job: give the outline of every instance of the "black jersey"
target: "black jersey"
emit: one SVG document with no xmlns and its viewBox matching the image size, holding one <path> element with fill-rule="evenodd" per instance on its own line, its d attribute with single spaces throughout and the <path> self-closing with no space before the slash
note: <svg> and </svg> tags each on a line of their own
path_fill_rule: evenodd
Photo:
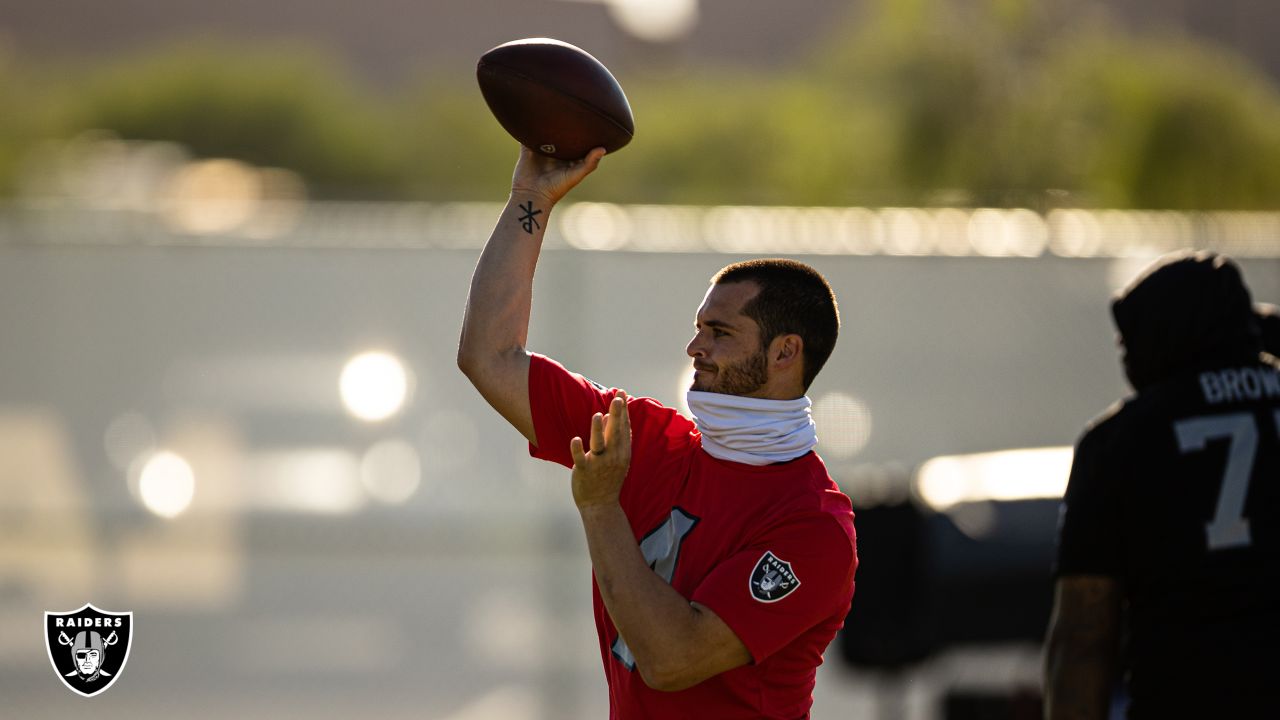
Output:
<svg viewBox="0 0 1280 720">
<path fill-rule="evenodd" d="M 1106 575 L 1119 580 L 1127 606 L 1130 718 L 1167 717 L 1280 718 L 1280 508 L 1280 372 L 1273 360 L 1264 356 L 1260 360 L 1206 371 L 1182 373 L 1150 386 L 1095 421 L 1079 440 L 1063 508 L 1057 575 Z"/>
</svg>

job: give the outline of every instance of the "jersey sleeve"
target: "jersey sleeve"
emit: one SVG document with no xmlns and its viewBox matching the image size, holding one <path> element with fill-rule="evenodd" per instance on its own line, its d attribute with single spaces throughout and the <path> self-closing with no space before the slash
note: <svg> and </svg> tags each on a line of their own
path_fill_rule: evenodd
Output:
<svg viewBox="0 0 1280 720">
<path fill-rule="evenodd" d="M 542 355 L 531 354 L 528 390 L 537 443 L 529 443 L 530 456 L 558 463 L 569 468 L 574 467 L 569 447 L 572 437 L 589 438 L 592 416 L 597 412 L 608 413 L 609 405 L 620 389 L 609 388 L 568 370 L 559 363 Z M 628 396 L 627 405 L 632 429 L 633 469 L 642 466 L 651 470 L 675 451 L 689 448 L 694 442 L 695 427 L 691 421 L 651 398 Z"/>
<path fill-rule="evenodd" d="M 811 513 L 771 530 L 748 548 L 731 556 L 717 566 L 694 591 L 691 599 L 709 608 L 729 626 L 744 644 L 755 662 L 759 663 L 838 611 L 847 612 L 852 597 L 856 555 L 851 527 L 846 529 L 835 517 L 824 513 Z"/>
<path fill-rule="evenodd" d="M 1105 434 L 1100 427 L 1085 433 L 1077 445 L 1061 512 L 1055 575 L 1101 575 L 1114 576 L 1120 573 L 1123 554 L 1118 487 L 1104 457 Z"/>
<path fill-rule="evenodd" d="M 537 444 L 529 443 L 530 456 L 553 462 L 572 468 L 573 463 L 569 447 L 572 437 L 589 438 L 592 416 L 597 412 L 605 413 L 618 390 L 607 388 L 565 368 L 559 363 L 542 355 L 532 354 L 529 375 L 529 397 Z"/>
</svg>

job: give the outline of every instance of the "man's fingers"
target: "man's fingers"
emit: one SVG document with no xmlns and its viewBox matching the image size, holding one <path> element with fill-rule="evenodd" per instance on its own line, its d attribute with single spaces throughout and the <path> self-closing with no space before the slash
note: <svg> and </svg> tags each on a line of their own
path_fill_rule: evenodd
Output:
<svg viewBox="0 0 1280 720">
<path fill-rule="evenodd" d="M 619 391 L 618 396 L 622 401 L 619 415 L 621 420 L 620 430 L 625 434 L 629 434 L 630 429 L 628 397 L 624 391 Z"/>
<path fill-rule="evenodd" d="M 606 447 L 604 425 L 604 416 L 600 413 L 595 413 L 592 418 L 590 442 L 590 449 L 593 454 L 599 454 L 603 452 Z"/>
<path fill-rule="evenodd" d="M 573 160 L 560 160 L 543 154 L 522 145 L 513 176 L 512 190 L 532 192 L 545 196 L 553 204 L 566 194 L 584 178 L 596 170 L 605 153 L 604 148 L 594 148 L 584 157 Z"/>
<path fill-rule="evenodd" d="M 630 428 L 625 392 L 619 391 L 609 406 L 607 414 L 597 412 L 592 417 L 588 449 L 593 456 L 602 455 L 612 444 L 626 448 L 630 439 Z M 576 464 L 586 460 L 586 455 L 581 438 L 574 438 L 571 442 L 571 453 Z"/>
<path fill-rule="evenodd" d="M 611 403 L 609 411 L 610 419 L 608 437 L 610 444 L 628 442 L 630 430 L 629 421 L 629 414 L 626 401 L 627 397 L 624 391 L 619 391 Z"/>
<path fill-rule="evenodd" d="M 560 178 L 560 184 L 557 191 L 561 197 L 578 184 L 588 175 L 595 171 L 605 153 L 604 148 L 595 148 L 584 157 L 577 160 L 567 162 L 563 161 L 552 161 L 558 163 L 557 167 L 562 168 L 564 173 Z"/>
<path fill-rule="evenodd" d="M 605 156 L 606 152 L 603 147 L 598 147 L 591 150 L 581 161 L 584 170 L 583 175 L 584 176 L 596 170 L 602 158 Z"/>
</svg>

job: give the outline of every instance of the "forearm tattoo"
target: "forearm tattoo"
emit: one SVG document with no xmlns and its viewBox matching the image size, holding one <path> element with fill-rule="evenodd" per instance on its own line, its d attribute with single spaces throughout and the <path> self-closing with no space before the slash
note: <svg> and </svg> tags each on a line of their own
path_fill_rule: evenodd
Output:
<svg viewBox="0 0 1280 720">
<path fill-rule="evenodd" d="M 541 226 L 536 219 L 536 216 L 544 212 L 540 209 L 534 210 L 532 201 L 529 201 L 518 206 L 525 213 L 518 218 L 524 231 L 529 234 L 533 234 L 535 228 L 541 229 Z"/>
</svg>

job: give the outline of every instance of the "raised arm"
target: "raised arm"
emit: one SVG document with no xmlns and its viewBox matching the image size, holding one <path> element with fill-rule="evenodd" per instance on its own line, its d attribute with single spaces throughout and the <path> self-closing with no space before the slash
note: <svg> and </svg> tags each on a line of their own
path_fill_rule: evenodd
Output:
<svg viewBox="0 0 1280 720">
<path fill-rule="evenodd" d="M 582 159 L 570 162 L 560 161 L 522 148 L 513 176 L 511 195 L 481 255 L 472 278 L 458 350 L 458 366 L 487 401 L 530 442 L 537 444 L 528 394 L 529 357 L 526 348 L 534 274 L 549 216 L 555 204 L 597 167 L 605 151 L 598 147 Z"/>
</svg>

